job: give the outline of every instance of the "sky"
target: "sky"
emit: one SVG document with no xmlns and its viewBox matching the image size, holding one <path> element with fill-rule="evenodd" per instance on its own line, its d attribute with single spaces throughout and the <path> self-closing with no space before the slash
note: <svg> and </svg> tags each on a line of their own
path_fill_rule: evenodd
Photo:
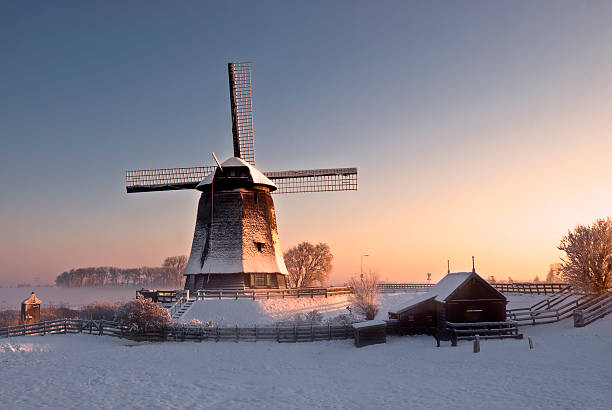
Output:
<svg viewBox="0 0 612 410">
<path fill-rule="evenodd" d="M 558 242 L 570 228 L 612 215 L 612 3 L 605 1 L 456 1 L 162 2 L 1 1 L 0 12 L 0 284 L 51 283 L 61 271 L 84 266 L 158 266 L 166 256 L 190 253 L 199 192 L 189 191 L 125 194 L 125 169 L 211 165 L 211 150 L 222 160 L 232 155 L 227 69 L 228 61 L 252 61 L 256 165 L 263 171 L 342 167 L 359 167 L 359 191 L 275 195 L 281 246 L 286 249 L 302 241 L 329 243 L 334 256 L 333 282 L 340 283 L 360 271 L 361 254 L 365 270 L 377 270 L 382 280 L 423 282 L 430 271 L 435 282 L 445 274 L 448 259 L 453 271 L 471 270 L 471 255 L 481 276 L 520 280 L 545 277 L 549 264 L 559 261 Z"/>
</svg>

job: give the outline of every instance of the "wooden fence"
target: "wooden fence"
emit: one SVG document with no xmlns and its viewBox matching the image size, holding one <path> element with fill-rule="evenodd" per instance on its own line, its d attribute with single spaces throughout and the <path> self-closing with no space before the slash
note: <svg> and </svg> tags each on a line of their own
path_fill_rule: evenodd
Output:
<svg viewBox="0 0 612 410">
<path fill-rule="evenodd" d="M 187 340 L 200 341 L 249 341 L 302 342 L 328 340 L 351 339 L 355 336 L 351 325 L 294 325 L 236 327 L 212 327 L 189 325 L 179 325 L 148 329 L 144 331 L 131 331 L 126 327 L 114 322 L 98 320 L 63 319 L 32 324 L 0 328 L 0 338 L 31 335 L 60 334 L 86 333 L 98 335 L 105 335 L 139 341 L 183 341 Z"/>
<path fill-rule="evenodd" d="M 515 321 L 520 325 L 533 325 L 551 323 L 573 316 L 575 310 L 589 305 L 594 298 L 592 295 L 587 295 L 571 292 L 570 288 L 566 287 L 552 296 L 537 303 L 529 307 L 512 309 L 507 310 L 507 316 L 509 320 Z"/>
<path fill-rule="evenodd" d="M 491 283 L 492 286 L 502 293 L 513 293 L 536 294 L 543 294 L 545 295 L 555 293 L 560 291 L 567 287 L 567 283 L 516 283 Z"/>
<path fill-rule="evenodd" d="M 141 294 L 147 297 L 154 297 L 157 301 L 166 305 L 172 305 L 180 299 L 202 300 L 213 299 L 249 299 L 253 300 L 260 299 L 285 298 L 310 298 L 352 294 L 353 290 L 348 286 L 337 286 L 335 287 L 319 287 L 276 289 L 205 289 L 190 293 L 182 290 L 139 290 L 136 295 Z M 492 283 L 490 284 L 502 293 L 549 294 L 558 292 L 568 287 L 566 283 Z M 435 285 L 428 283 L 380 283 L 377 288 L 383 293 L 392 293 L 406 291 L 426 291 Z"/>
<path fill-rule="evenodd" d="M 612 312 L 612 291 L 609 291 L 585 303 L 578 309 L 574 310 L 573 314 L 575 327 L 582 327 L 587 325 L 598 319 L 603 317 Z"/>
</svg>

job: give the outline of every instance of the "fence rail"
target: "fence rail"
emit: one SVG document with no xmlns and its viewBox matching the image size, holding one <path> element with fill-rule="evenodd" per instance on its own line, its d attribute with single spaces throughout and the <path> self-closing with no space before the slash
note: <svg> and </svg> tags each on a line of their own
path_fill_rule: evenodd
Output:
<svg viewBox="0 0 612 410">
<path fill-rule="evenodd" d="M 352 287 L 347 286 L 330 287 L 289 288 L 285 289 L 202 289 L 195 292 L 168 290 L 147 290 L 143 289 L 136 292 L 147 297 L 153 297 L 159 302 L 169 306 L 173 305 L 182 298 L 186 299 L 198 300 L 215 299 L 249 299 L 253 300 L 260 299 L 285 298 L 303 298 L 326 297 L 340 295 L 345 295 L 353 293 Z M 502 293 L 549 294 L 557 293 L 568 288 L 567 283 L 492 283 L 490 284 Z M 405 291 L 426 291 L 435 285 L 428 283 L 382 283 L 377 285 L 380 292 L 385 293 L 391 293 Z"/>
<path fill-rule="evenodd" d="M 545 295 L 559 292 L 569 285 L 566 283 L 518 283 L 491 283 L 492 286 L 502 293 L 515 293 L 540 294 L 545 294 Z"/>
<path fill-rule="evenodd" d="M 354 338 L 354 333 L 351 325 L 293 325 L 236 327 L 211 327 L 192 325 L 179 325 L 148 329 L 144 331 L 132 331 L 127 327 L 114 322 L 99 320 L 64 319 L 30 324 L 0 328 L 0 338 L 33 335 L 86 333 L 98 335 L 105 335 L 139 341 L 184 341 L 188 340 L 199 341 L 275 341 L 280 343 L 348 339 Z"/>
<path fill-rule="evenodd" d="M 598 319 L 603 317 L 612 312 L 612 291 L 609 291 L 585 303 L 578 309 L 573 312 L 574 320 L 574 327 L 583 327 L 593 322 Z"/>
</svg>

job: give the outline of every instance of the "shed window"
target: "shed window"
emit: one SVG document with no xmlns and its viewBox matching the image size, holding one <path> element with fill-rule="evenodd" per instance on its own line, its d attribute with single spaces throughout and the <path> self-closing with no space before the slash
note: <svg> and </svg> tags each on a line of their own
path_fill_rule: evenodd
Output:
<svg viewBox="0 0 612 410">
<path fill-rule="evenodd" d="M 414 314 L 408 314 L 407 319 L 407 320 L 411 322 L 414 321 L 415 321 L 415 317 Z"/>
<path fill-rule="evenodd" d="M 258 242 L 254 242 L 258 251 L 259 252 L 261 253 L 263 249 L 264 245 L 264 243 Z"/>
<path fill-rule="evenodd" d="M 427 322 L 431 322 L 433 321 L 433 317 L 431 315 L 427 315 L 429 316 L 426 316 L 426 320 Z"/>
</svg>

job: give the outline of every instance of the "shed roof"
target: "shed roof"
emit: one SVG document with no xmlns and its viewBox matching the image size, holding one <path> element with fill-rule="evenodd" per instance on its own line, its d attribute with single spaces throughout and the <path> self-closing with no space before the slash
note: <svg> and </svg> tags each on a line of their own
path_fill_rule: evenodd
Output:
<svg viewBox="0 0 612 410">
<path fill-rule="evenodd" d="M 231 157 L 220 164 L 223 169 L 227 168 L 244 167 L 248 168 L 253 184 L 267 186 L 273 191 L 277 189 L 276 185 L 260 171 L 252 165 L 237 157 Z M 195 188 L 199 190 L 203 190 L 205 186 L 209 185 L 212 183 L 216 170 L 205 177 Z"/>
<path fill-rule="evenodd" d="M 475 276 L 482 280 L 479 275 L 473 272 L 459 272 L 455 273 L 449 273 L 443 278 L 426 293 L 412 300 L 400 310 L 393 313 L 400 314 L 420 304 L 435 298 L 437 302 L 444 303 L 448 297 L 452 295 L 457 289 L 472 277 Z"/>
<path fill-rule="evenodd" d="M 366 321 L 352 324 L 352 327 L 356 329 L 363 328 L 381 326 L 386 326 L 386 322 L 382 320 L 370 320 Z"/>
<path fill-rule="evenodd" d="M 32 292 L 31 296 L 23 301 L 22 304 L 41 304 L 42 302 L 36 296 L 34 292 Z"/>
</svg>

